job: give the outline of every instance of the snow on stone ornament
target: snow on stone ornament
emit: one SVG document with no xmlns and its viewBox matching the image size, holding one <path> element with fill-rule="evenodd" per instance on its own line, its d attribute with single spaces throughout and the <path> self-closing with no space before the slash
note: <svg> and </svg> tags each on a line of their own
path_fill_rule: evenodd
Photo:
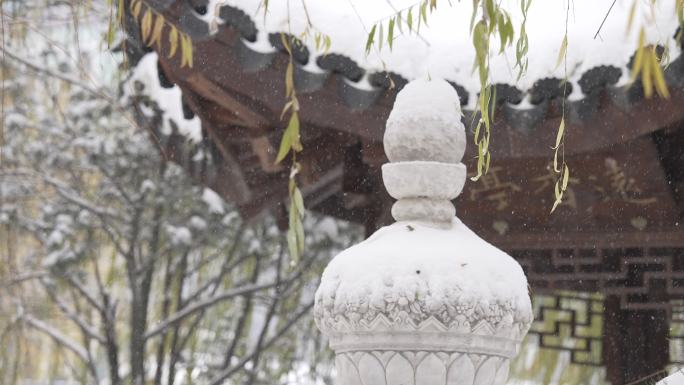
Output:
<svg viewBox="0 0 684 385">
<path fill-rule="evenodd" d="M 365 241 L 342 252 L 333 259 L 324 272 L 315 300 L 314 318 L 319 328 L 329 339 L 331 348 L 336 352 L 337 385 L 447 385 L 464 384 L 493 385 L 504 384 L 508 376 L 509 360 L 516 355 L 532 321 L 532 312 L 526 278 L 520 266 L 514 259 L 477 236 L 457 218 L 451 201 L 461 193 L 466 179 L 465 167 L 461 162 L 465 149 L 465 131 L 457 92 L 443 80 L 418 80 L 410 83 L 399 93 L 387 123 L 383 144 L 390 163 L 383 165 L 383 180 L 388 191 L 397 201 L 391 210 L 396 223 L 380 229 Z"/>
</svg>

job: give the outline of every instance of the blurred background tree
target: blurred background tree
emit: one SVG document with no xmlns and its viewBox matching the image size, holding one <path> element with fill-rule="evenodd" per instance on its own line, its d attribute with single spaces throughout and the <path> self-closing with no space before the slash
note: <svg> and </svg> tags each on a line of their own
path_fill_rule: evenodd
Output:
<svg viewBox="0 0 684 385">
<path fill-rule="evenodd" d="M 297 265 L 288 264 L 286 241 L 270 213 L 248 224 L 212 190 L 194 185 L 179 167 L 163 158 L 146 131 L 136 125 L 131 109 L 117 91 L 124 75 L 116 70 L 124 59 L 108 50 L 105 41 L 108 25 L 107 5 L 88 2 L 6 2 L 2 3 L 3 17 L 3 119 L 2 164 L 0 170 L 0 238 L 2 261 L 0 273 L 0 381 L 4 384 L 30 383 L 127 384 L 206 384 L 230 382 L 250 384 L 290 382 L 299 375 L 327 374 L 329 365 L 316 365 L 325 350 L 309 315 L 322 267 L 334 254 L 358 240 L 363 230 L 328 218 L 308 216 L 306 253 Z"/>
</svg>

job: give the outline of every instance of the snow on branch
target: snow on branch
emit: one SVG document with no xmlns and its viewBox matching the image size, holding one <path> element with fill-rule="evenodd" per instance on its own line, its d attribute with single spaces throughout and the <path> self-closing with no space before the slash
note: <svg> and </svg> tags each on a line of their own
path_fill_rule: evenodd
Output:
<svg viewBox="0 0 684 385">
<path fill-rule="evenodd" d="M 98 333 L 97 329 L 91 325 L 79 315 L 70 310 L 66 303 L 60 299 L 58 295 L 53 292 L 51 287 L 41 280 L 41 282 L 46 292 L 51 299 L 53 301 L 66 317 L 75 322 L 85 335 L 96 340 L 102 344 L 106 344 L 106 339 Z"/>
<path fill-rule="evenodd" d="M 180 322 L 184 319 L 193 314 L 223 301 L 231 299 L 235 297 L 263 290 L 271 288 L 277 285 L 279 282 L 271 282 L 263 284 L 251 284 L 243 286 L 220 293 L 213 296 L 196 302 L 171 315 L 165 320 L 161 322 L 154 328 L 149 331 L 145 334 L 144 338 L 151 338 L 163 332 L 168 328 Z"/>
<path fill-rule="evenodd" d="M 89 362 L 89 356 L 88 352 L 85 348 L 57 329 L 42 321 L 33 317 L 29 314 L 22 314 L 21 319 L 33 328 L 46 334 L 59 344 L 72 352 L 82 360 L 87 363 Z"/>
<path fill-rule="evenodd" d="M 110 102 L 114 100 L 114 99 L 102 91 L 92 87 L 84 83 L 79 79 L 41 67 L 35 64 L 30 60 L 14 54 L 0 46 L 0 52 L 5 56 L 23 65 L 37 73 L 41 73 L 60 80 L 80 88 L 88 92 L 97 97 L 102 98 Z"/>
<path fill-rule="evenodd" d="M 296 314 L 271 337 L 259 347 L 244 357 L 236 364 L 222 371 L 212 379 L 210 385 L 219 385 L 223 384 L 225 380 L 240 370 L 249 362 L 262 352 L 261 351 L 266 350 L 288 332 L 290 328 L 296 324 L 304 315 L 308 314 L 315 302 L 311 301 Z"/>
</svg>

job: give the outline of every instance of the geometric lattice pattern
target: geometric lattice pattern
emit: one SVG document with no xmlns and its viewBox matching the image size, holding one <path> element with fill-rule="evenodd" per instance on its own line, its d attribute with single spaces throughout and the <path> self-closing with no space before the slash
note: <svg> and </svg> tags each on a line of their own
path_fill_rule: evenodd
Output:
<svg viewBox="0 0 684 385">
<path fill-rule="evenodd" d="M 529 333 L 539 335 L 539 348 L 545 348 L 570 352 L 571 363 L 594 366 L 599 366 L 603 364 L 602 350 L 604 304 L 601 295 L 575 292 L 566 292 L 560 291 L 555 294 L 534 294 L 533 301 L 534 320 Z M 670 324 L 670 363 L 674 365 L 684 365 L 684 300 L 674 300 L 667 303 L 671 315 Z"/>
<path fill-rule="evenodd" d="M 680 300 L 676 300 L 672 302 L 672 315 L 670 325 L 670 363 L 675 364 L 684 365 L 684 301 Z"/>
<path fill-rule="evenodd" d="M 583 293 L 560 292 L 553 295 L 535 295 L 533 299 L 533 307 L 535 320 L 531 328 L 530 333 L 539 335 L 539 347 L 544 348 L 567 351 L 571 353 L 571 362 L 578 364 L 597 366 L 602 364 L 602 357 L 603 299 L 598 295 L 591 295 Z"/>
<path fill-rule="evenodd" d="M 513 256 L 523 267 L 534 291 L 547 293 L 559 290 L 600 293 L 605 296 L 614 295 L 620 298 L 621 308 L 637 310 L 642 309 L 670 309 L 670 301 L 676 299 L 684 299 L 684 248 L 651 248 L 597 249 L 553 249 L 512 251 Z"/>
</svg>

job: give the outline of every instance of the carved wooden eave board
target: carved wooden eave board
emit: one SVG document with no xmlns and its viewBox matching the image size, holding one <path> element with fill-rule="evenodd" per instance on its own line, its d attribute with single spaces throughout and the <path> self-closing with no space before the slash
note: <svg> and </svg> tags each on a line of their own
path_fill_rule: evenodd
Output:
<svg viewBox="0 0 684 385">
<path fill-rule="evenodd" d="M 584 73 L 579 82 L 584 98 L 566 102 L 566 156 L 572 175 L 565 201 L 553 215 L 548 214 L 553 200 L 553 176 L 549 169 L 553 154 L 550 149 L 560 121 L 563 93 L 558 79 L 540 79 L 530 90 L 520 90 L 510 85 L 498 85 L 496 118 L 492 130 L 492 169 L 480 182 L 469 182 L 457 205 L 461 219 L 485 238 L 508 250 L 550 247 L 554 245 L 586 245 L 620 247 L 655 245 L 684 246 L 684 233 L 680 224 L 684 210 L 684 161 L 681 154 L 684 136 L 684 58 L 675 58 L 665 72 L 671 95 L 670 100 L 645 99 L 639 86 L 615 88 L 615 67 L 597 67 Z M 179 58 L 168 59 L 166 42 L 157 47 L 159 83 L 166 87 L 180 87 L 185 118 L 200 117 L 203 141 L 194 145 L 176 134 L 166 136 L 157 134 L 167 153 L 183 164 L 189 172 L 237 205 L 244 216 L 250 218 L 279 205 L 287 198 L 287 168 L 272 164 L 285 124 L 279 117 L 285 101 L 284 75 L 288 60 L 276 33 L 271 36 L 275 51 L 268 54 L 250 50 L 248 42 L 257 32 L 248 15 L 226 5 L 219 11 L 225 22 L 213 34 L 197 14 L 202 8 L 202 1 L 162 1 L 159 10 L 194 38 L 194 68 L 181 67 Z M 322 72 L 308 73 L 301 67 L 314 57 L 305 47 L 296 53 L 295 78 L 301 105 L 302 137 L 303 144 L 301 181 L 308 209 L 375 227 L 387 222 L 390 201 L 379 180 L 379 165 L 386 161 L 382 147 L 383 128 L 395 97 L 406 80 L 393 73 L 369 74 L 373 90 L 355 88 L 353 80 L 362 69 L 348 58 L 331 52 L 325 59 L 316 59 Z M 133 65 L 152 50 L 142 46 L 134 23 L 129 23 L 128 49 Z M 206 149 L 214 158 L 199 165 L 191 157 L 199 149 Z M 469 170 L 476 169 L 472 144 L 464 159 Z M 522 109 L 515 105 L 525 96 L 534 102 L 531 108 Z M 463 103 L 473 96 L 454 83 Z M 468 125 L 472 113 L 467 111 L 463 120 Z M 396 87 L 391 89 L 387 77 L 391 77 Z M 477 219 L 468 213 L 478 211 Z"/>
</svg>

